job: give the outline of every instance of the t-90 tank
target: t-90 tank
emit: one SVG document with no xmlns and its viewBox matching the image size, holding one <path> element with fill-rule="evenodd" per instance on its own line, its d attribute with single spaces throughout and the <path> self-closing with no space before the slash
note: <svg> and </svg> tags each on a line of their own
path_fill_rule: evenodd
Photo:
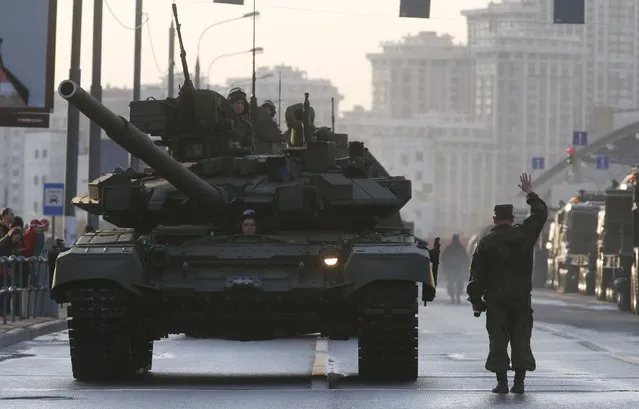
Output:
<svg viewBox="0 0 639 409">
<path fill-rule="evenodd" d="M 153 342 L 171 334 L 197 333 L 237 340 L 258 340 L 317 332 L 337 340 L 358 336 L 359 375 L 366 380 L 415 380 L 418 372 L 417 283 L 422 282 L 425 302 L 434 300 L 435 287 L 427 251 L 416 247 L 414 235 L 404 227 L 398 212 L 411 199 L 411 182 L 402 177 L 390 177 L 363 144 L 311 125 L 308 93 L 302 106 L 302 124 L 294 137 L 295 145 L 278 154 L 254 155 L 227 142 L 233 137 L 229 122 L 233 115 L 229 102 L 214 91 L 193 89 L 186 70 L 185 83 L 176 99 L 139 101 L 131 103 L 130 122 L 114 114 L 70 80 L 60 83 L 59 94 L 106 131 L 107 136 L 151 167 L 143 172 L 117 170 L 89 183 L 89 192 L 72 200 L 74 205 L 115 225 L 116 229 L 83 234 L 72 247 L 57 257 L 51 296 L 59 303 L 69 303 L 69 334 L 73 376 L 79 380 L 124 379 L 151 369 Z M 239 229 L 243 221 L 251 221 L 253 228 Z M 162 137 L 154 143 L 148 134 Z"/>
</svg>

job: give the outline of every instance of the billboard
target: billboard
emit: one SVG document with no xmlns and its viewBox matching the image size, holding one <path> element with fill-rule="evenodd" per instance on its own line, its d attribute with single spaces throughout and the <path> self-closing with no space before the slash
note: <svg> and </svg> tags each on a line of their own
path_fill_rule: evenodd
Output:
<svg viewBox="0 0 639 409">
<path fill-rule="evenodd" d="M 57 0 L 0 0 L 0 127 L 49 127 L 49 113 L 53 108 L 56 20 Z"/>
</svg>

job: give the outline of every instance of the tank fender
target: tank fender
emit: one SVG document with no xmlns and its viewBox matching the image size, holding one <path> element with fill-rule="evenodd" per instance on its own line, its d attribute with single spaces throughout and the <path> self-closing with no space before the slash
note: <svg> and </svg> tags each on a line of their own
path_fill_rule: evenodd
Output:
<svg viewBox="0 0 639 409">
<path fill-rule="evenodd" d="M 428 252 L 413 245 L 397 245 L 393 246 L 387 245 L 363 245 L 354 247 L 345 261 L 344 266 L 344 278 L 348 285 L 345 290 L 345 295 L 349 295 L 366 285 L 373 282 L 394 280 L 405 281 L 421 282 L 432 288 L 433 298 L 435 290 L 435 284 Z"/>
<path fill-rule="evenodd" d="M 51 291 L 55 295 L 56 289 L 70 283 L 91 280 L 104 280 L 113 282 L 133 293 L 141 295 L 136 286 L 143 285 L 143 262 L 138 256 L 133 246 L 119 246 L 117 247 L 74 247 L 60 254 L 56 260 Z"/>
</svg>

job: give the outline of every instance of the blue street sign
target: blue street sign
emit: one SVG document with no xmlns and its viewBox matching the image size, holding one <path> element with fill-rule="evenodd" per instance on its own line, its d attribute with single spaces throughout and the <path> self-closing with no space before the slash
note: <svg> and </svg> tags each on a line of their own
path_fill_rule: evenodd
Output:
<svg viewBox="0 0 639 409">
<path fill-rule="evenodd" d="M 609 158 L 604 156 L 600 156 L 596 157 L 596 168 L 599 169 L 608 169 L 609 167 Z"/>
<path fill-rule="evenodd" d="M 545 167 L 545 158 L 543 157 L 533 157 L 532 160 L 532 169 L 535 170 L 543 170 Z"/>
<path fill-rule="evenodd" d="M 43 187 L 43 215 L 48 216 L 64 216 L 64 183 L 45 183 Z"/>
<path fill-rule="evenodd" d="M 584 131 L 573 131 L 573 145 L 576 146 L 587 146 L 588 142 L 588 132 Z"/>
</svg>

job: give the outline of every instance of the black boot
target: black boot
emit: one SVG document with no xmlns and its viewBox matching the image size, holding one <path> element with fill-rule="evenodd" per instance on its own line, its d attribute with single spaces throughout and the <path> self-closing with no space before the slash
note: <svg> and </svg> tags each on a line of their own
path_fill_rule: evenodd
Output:
<svg viewBox="0 0 639 409">
<path fill-rule="evenodd" d="M 524 379 L 525 379 L 526 371 L 524 370 L 516 370 L 515 373 L 514 382 L 512 387 L 510 390 L 511 393 L 521 394 L 525 392 Z"/>
<path fill-rule="evenodd" d="M 508 393 L 508 384 L 507 373 L 505 372 L 498 372 L 500 373 L 496 373 L 497 380 L 497 384 L 492 390 L 493 393 L 505 394 Z"/>
</svg>

